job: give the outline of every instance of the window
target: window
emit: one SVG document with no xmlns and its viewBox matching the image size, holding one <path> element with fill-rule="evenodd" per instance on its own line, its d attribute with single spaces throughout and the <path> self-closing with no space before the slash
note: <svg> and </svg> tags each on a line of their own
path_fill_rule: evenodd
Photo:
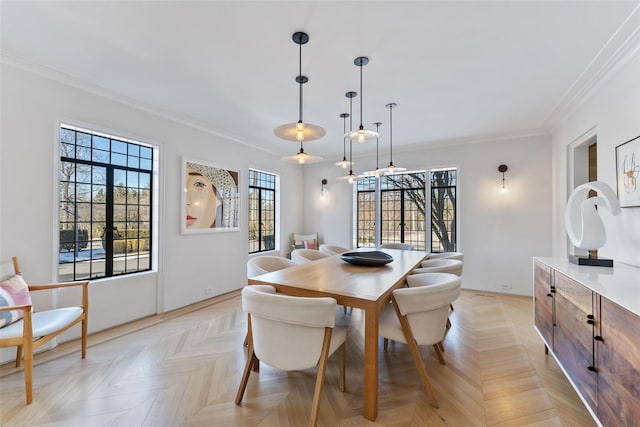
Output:
<svg viewBox="0 0 640 427">
<path fill-rule="evenodd" d="M 380 183 L 381 199 L 380 203 L 381 215 L 381 243 L 410 243 L 414 249 L 425 250 L 425 172 L 419 172 L 409 173 L 386 175 L 380 177 Z"/>
<path fill-rule="evenodd" d="M 92 279 L 151 270 L 152 238 L 152 194 L 153 148 L 143 144 L 65 125 L 61 125 L 60 131 L 59 208 L 59 280 L 68 281 Z"/>
<path fill-rule="evenodd" d="M 457 246 L 456 229 L 457 218 L 456 209 L 456 193 L 457 173 L 456 169 L 430 170 L 431 196 L 431 252 L 445 252 L 456 251 Z"/>
<path fill-rule="evenodd" d="M 249 222 L 248 226 L 249 234 L 249 253 L 254 253 L 268 251 L 276 249 L 276 208 L 277 202 L 276 198 L 278 179 L 276 175 L 256 170 L 249 169 L 249 196 L 248 211 Z"/>
<path fill-rule="evenodd" d="M 376 247 L 376 241 L 375 229 L 376 219 L 376 177 L 367 177 L 356 181 L 357 194 L 356 201 L 357 205 L 356 224 L 357 233 L 356 237 L 357 247 Z"/>
<path fill-rule="evenodd" d="M 457 251 L 456 216 L 456 191 L 457 173 L 456 169 L 438 169 L 427 172 L 412 172 L 381 176 L 377 184 L 375 177 L 368 177 L 357 181 L 356 190 L 355 238 L 358 247 L 373 247 L 385 243 L 408 243 L 418 250 L 426 250 L 429 245 L 427 240 L 429 229 L 431 234 L 430 252 Z M 430 206 L 426 204 L 427 176 L 429 177 Z M 376 239 L 376 225 L 379 221 L 379 235 Z M 429 224 L 425 221 L 429 215 L 431 219 Z"/>
</svg>

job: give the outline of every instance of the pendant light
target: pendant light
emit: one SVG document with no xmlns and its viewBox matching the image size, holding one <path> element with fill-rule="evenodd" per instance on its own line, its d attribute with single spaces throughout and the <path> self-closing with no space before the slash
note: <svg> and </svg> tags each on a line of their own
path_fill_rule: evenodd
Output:
<svg viewBox="0 0 640 427">
<path fill-rule="evenodd" d="M 395 103 L 389 103 L 384 107 L 389 108 L 390 114 L 390 131 L 389 135 L 390 147 L 390 161 L 388 166 L 381 170 L 386 174 L 392 174 L 398 172 L 406 171 L 408 169 L 401 167 L 395 166 L 392 159 L 393 149 L 393 143 L 392 139 L 393 135 L 392 111 L 398 105 Z"/>
<path fill-rule="evenodd" d="M 375 170 L 362 172 L 364 176 L 374 176 L 377 178 L 383 175 L 383 171 L 379 166 L 379 136 L 377 136 L 376 137 L 376 166 Z M 375 122 L 373 123 L 376 127 L 376 132 L 379 135 L 379 127 L 383 124 L 380 122 Z"/>
<path fill-rule="evenodd" d="M 348 160 L 347 161 L 346 152 L 346 118 L 351 116 L 350 115 L 349 113 L 343 113 L 339 116 L 344 119 L 343 120 L 343 160 L 336 163 L 334 164 L 345 169 L 353 164 L 354 163 Z"/>
<path fill-rule="evenodd" d="M 348 175 L 336 178 L 339 180 L 347 180 L 351 184 L 355 183 L 359 177 L 354 174 L 352 169 L 350 168 Z M 349 116 L 350 120 L 350 132 L 352 128 L 352 100 L 358 93 L 351 91 L 345 94 L 346 97 L 349 98 L 350 108 L 350 112 Z M 352 160 L 352 144 L 353 140 L 351 138 L 349 142 L 350 146 L 350 150 L 349 161 L 350 165 L 354 164 Z"/>
<path fill-rule="evenodd" d="M 350 139 L 355 140 L 361 143 L 374 138 L 377 136 L 377 133 L 372 131 L 366 130 L 363 125 L 363 106 L 363 98 L 362 75 L 362 67 L 368 64 L 369 60 L 367 57 L 358 57 L 354 59 L 354 64 L 360 68 L 360 123 L 358 131 L 350 131 L 348 135 Z"/>
<path fill-rule="evenodd" d="M 293 41 L 299 45 L 299 72 L 296 81 L 299 85 L 299 120 L 295 123 L 290 123 L 279 126 L 274 131 L 275 135 L 286 140 L 300 142 L 300 151 L 294 156 L 283 157 L 282 160 L 293 161 L 302 164 L 321 160 L 323 158 L 316 156 L 311 156 L 305 153 L 303 147 L 303 141 L 309 141 L 321 138 L 327 133 L 322 127 L 308 123 L 303 123 L 303 84 L 308 83 L 308 77 L 303 75 L 301 69 L 302 45 L 309 41 L 309 35 L 303 32 L 295 32 L 292 37 Z"/>
</svg>

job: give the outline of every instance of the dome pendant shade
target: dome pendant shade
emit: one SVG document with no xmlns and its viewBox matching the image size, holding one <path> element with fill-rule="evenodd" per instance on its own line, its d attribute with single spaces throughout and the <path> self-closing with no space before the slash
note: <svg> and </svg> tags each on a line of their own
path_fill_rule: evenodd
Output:
<svg viewBox="0 0 640 427">
<path fill-rule="evenodd" d="M 279 126 L 274 130 L 274 134 L 280 138 L 285 140 L 298 142 L 315 140 L 325 136 L 326 132 L 322 127 L 309 123 L 304 123 L 303 118 L 303 85 L 309 81 L 308 77 L 303 75 L 301 69 L 302 45 L 309 41 L 309 35 L 303 32 L 295 32 L 292 37 L 294 42 L 299 45 L 299 73 L 295 80 L 299 85 L 299 120 L 294 123 L 289 123 Z"/>
<path fill-rule="evenodd" d="M 299 151 L 296 155 L 282 157 L 281 160 L 286 161 L 291 163 L 304 164 L 315 163 L 321 161 L 323 157 L 312 155 L 305 153 L 302 146 Z"/>
<path fill-rule="evenodd" d="M 360 68 L 360 124 L 358 130 L 354 131 L 350 131 L 346 136 L 355 141 L 362 143 L 366 141 L 377 137 L 379 133 L 370 130 L 366 130 L 363 125 L 363 113 L 362 115 L 363 107 L 362 108 L 363 100 L 362 75 L 362 67 L 368 64 L 369 60 L 367 57 L 358 57 L 354 60 L 354 64 Z"/>
</svg>

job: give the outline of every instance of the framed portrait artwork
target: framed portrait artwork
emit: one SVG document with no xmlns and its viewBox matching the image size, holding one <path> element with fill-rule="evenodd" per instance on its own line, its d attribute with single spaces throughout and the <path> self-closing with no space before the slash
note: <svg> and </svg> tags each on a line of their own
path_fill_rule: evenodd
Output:
<svg viewBox="0 0 640 427">
<path fill-rule="evenodd" d="M 185 234 L 219 232 L 238 231 L 240 211 L 239 204 L 239 172 L 219 167 L 204 161 L 182 158 L 182 199 L 181 232 Z"/>
<path fill-rule="evenodd" d="M 640 168 L 640 136 L 619 145 L 615 148 L 616 154 L 616 165 L 617 195 L 621 207 L 636 207 L 640 206 Z"/>
</svg>

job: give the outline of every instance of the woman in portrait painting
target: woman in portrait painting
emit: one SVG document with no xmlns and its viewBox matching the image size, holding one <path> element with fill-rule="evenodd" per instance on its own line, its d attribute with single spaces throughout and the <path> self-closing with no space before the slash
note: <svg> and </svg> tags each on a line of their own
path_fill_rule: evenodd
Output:
<svg viewBox="0 0 640 427">
<path fill-rule="evenodd" d="M 216 220 L 220 217 L 219 212 L 222 208 L 220 196 L 216 187 L 213 183 L 215 181 L 210 168 L 199 164 L 187 163 L 187 170 L 186 201 L 186 225 L 187 229 L 203 228 L 211 228 L 216 227 Z"/>
</svg>

